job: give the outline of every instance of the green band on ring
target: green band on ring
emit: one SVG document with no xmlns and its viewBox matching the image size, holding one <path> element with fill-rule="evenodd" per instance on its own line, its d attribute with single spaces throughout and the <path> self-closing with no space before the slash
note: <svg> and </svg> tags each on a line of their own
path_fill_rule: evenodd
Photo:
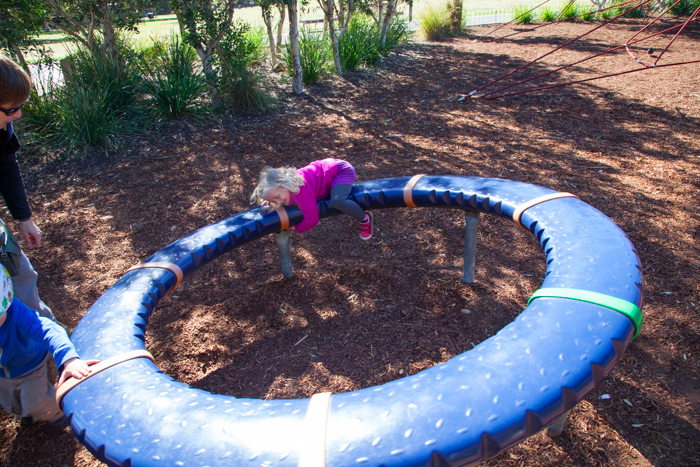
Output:
<svg viewBox="0 0 700 467">
<path fill-rule="evenodd" d="M 528 306 L 532 300 L 542 297 L 563 298 L 587 302 L 615 310 L 625 315 L 631 319 L 635 326 L 635 333 L 633 337 L 637 337 L 643 321 L 643 317 L 640 308 L 631 302 L 608 295 L 585 290 L 566 288 L 542 288 L 535 291 L 528 301 Z"/>
</svg>

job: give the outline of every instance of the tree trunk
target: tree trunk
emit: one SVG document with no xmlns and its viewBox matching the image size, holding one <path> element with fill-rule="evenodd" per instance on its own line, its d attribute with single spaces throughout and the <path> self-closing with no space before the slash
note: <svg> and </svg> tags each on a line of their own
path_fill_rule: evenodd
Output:
<svg viewBox="0 0 700 467">
<path fill-rule="evenodd" d="M 211 61 L 211 54 L 213 50 L 213 46 L 211 49 L 208 44 L 206 49 L 201 46 L 194 47 L 199 57 L 202 64 L 202 69 L 206 77 L 207 85 L 210 95 L 211 102 L 213 107 L 216 108 L 223 106 L 223 102 L 218 89 L 216 81 L 216 75 L 213 69 Z"/>
<path fill-rule="evenodd" d="M 206 77 L 208 91 L 209 91 L 212 107 L 217 108 L 223 106 L 223 101 L 219 92 L 216 80 L 216 75 L 212 67 L 211 55 L 218 42 L 203 44 L 200 42 L 194 42 L 188 41 L 197 53 L 202 64 L 202 69 Z M 184 15 L 181 10 L 176 9 L 175 12 L 181 31 L 185 31 L 189 32 L 191 37 L 197 37 L 196 26 L 191 15 L 189 18 Z"/>
<path fill-rule="evenodd" d="M 380 41 L 381 47 L 385 45 L 387 31 L 390 24 L 393 19 L 394 14 L 396 9 L 396 0 L 388 0 L 386 12 L 383 18 L 380 15 L 381 23 L 380 37 Z"/>
<path fill-rule="evenodd" d="M 318 1 L 324 12 L 324 25 L 328 24 L 329 35 L 332 47 L 332 52 L 335 71 L 337 75 L 342 76 L 342 67 L 340 61 L 338 46 L 338 38 L 336 35 L 335 23 L 333 19 L 334 14 L 334 0 L 328 0 L 324 1 L 320 0 Z"/>
<path fill-rule="evenodd" d="M 277 53 L 280 53 L 282 50 L 282 35 L 284 26 L 284 22 L 286 14 L 286 10 L 283 4 L 279 4 L 281 5 L 277 5 L 280 13 L 280 19 L 277 25 Z"/>
<path fill-rule="evenodd" d="M 452 7 L 450 14 L 450 20 L 452 33 L 456 35 L 460 34 L 462 31 L 462 0 L 453 0 Z"/>
<path fill-rule="evenodd" d="M 349 25 L 352 15 L 354 11 L 354 4 L 353 0 L 349 0 L 347 6 L 347 12 L 345 9 L 345 5 L 343 0 L 338 0 L 338 18 L 340 26 L 340 31 L 336 34 L 337 38 L 336 40 L 339 41 L 342 37 L 346 31 Z"/>
<path fill-rule="evenodd" d="M 29 76 L 31 76 L 29 67 L 27 63 L 23 53 L 20 48 L 20 47 L 15 44 L 14 43 L 11 47 L 12 52 L 15 56 L 17 62 L 18 61 L 22 67 Z"/>
<path fill-rule="evenodd" d="M 265 25 L 267 30 L 269 45 L 271 56 L 271 63 L 273 70 L 277 67 L 277 62 L 278 62 L 276 50 L 277 50 L 277 46 L 275 42 L 272 20 L 273 20 L 271 10 L 263 10 L 262 14 Z"/>
<path fill-rule="evenodd" d="M 332 20 L 333 4 L 332 6 L 333 0 L 318 0 L 318 2 L 324 12 L 324 17 L 323 30 L 324 32 L 328 31 L 329 25 Z M 331 17 L 328 16 L 329 9 L 331 12 Z"/>
<path fill-rule="evenodd" d="M 110 19 L 106 18 L 101 18 L 103 38 L 103 42 L 100 46 L 100 48 L 103 52 L 107 52 L 113 59 L 117 57 L 116 34 L 114 25 Z"/>
<path fill-rule="evenodd" d="M 303 93 L 303 78 L 300 60 L 298 41 L 298 23 L 297 0 L 291 0 L 288 2 L 289 22 L 289 34 L 290 48 L 293 65 L 293 73 L 292 78 L 293 92 L 297 94 Z"/>
</svg>

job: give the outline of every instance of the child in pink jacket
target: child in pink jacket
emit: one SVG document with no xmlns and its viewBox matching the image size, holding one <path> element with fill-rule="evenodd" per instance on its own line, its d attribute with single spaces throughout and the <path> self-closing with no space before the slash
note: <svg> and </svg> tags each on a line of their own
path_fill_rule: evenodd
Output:
<svg viewBox="0 0 700 467">
<path fill-rule="evenodd" d="M 251 197 L 251 203 L 265 204 L 270 203 L 281 205 L 297 205 L 303 213 L 304 219 L 293 228 L 300 233 L 309 230 L 317 225 L 319 221 L 318 201 L 330 195 L 330 206 L 356 219 L 359 223 L 361 240 L 369 240 L 373 235 L 373 216 L 369 211 L 365 212 L 358 204 L 348 198 L 357 174 L 352 165 L 345 160 L 329 158 L 312 162 L 303 168 L 282 167 L 278 168 L 266 167 L 261 171 L 258 184 Z"/>
</svg>

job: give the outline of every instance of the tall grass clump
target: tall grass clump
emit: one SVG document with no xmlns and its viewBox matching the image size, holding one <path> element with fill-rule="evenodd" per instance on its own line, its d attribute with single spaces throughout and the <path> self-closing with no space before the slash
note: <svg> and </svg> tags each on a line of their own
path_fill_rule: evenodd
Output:
<svg viewBox="0 0 700 467">
<path fill-rule="evenodd" d="M 87 146 L 114 146 L 120 129 L 119 112 L 113 109 L 113 91 L 108 88 L 87 88 L 81 89 L 77 88 L 62 95 L 60 101 L 60 122 L 62 131 L 68 141 L 69 147 L 73 150 Z"/>
<path fill-rule="evenodd" d="M 525 25 L 532 24 L 534 20 L 533 14 L 530 7 L 526 5 L 520 5 L 515 7 L 513 11 L 513 17 L 516 23 Z"/>
<path fill-rule="evenodd" d="M 581 9 L 578 5 L 574 3 L 569 3 L 571 4 L 565 5 L 561 12 L 561 18 L 565 21 L 574 22 L 578 20 L 581 13 Z"/>
<path fill-rule="evenodd" d="M 242 22 L 238 22 L 233 25 L 228 33 L 220 42 L 218 46 L 217 64 L 219 69 L 217 79 L 218 87 L 225 104 L 230 108 L 243 111 L 260 111 L 265 110 L 274 104 L 274 99 L 263 89 L 260 76 L 256 69 L 264 60 L 266 56 L 266 46 L 262 28 L 256 28 Z"/>
<path fill-rule="evenodd" d="M 700 5 L 700 0 L 682 0 L 670 10 L 670 13 L 677 16 L 690 16 Z M 667 7 L 675 2 L 675 0 L 667 0 Z"/>
<path fill-rule="evenodd" d="M 115 56 L 96 48 L 92 50 L 80 49 L 69 57 L 63 69 L 65 85 L 58 87 L 51 85 L 43 88 L 41 97 L 37 92 L 32 93 L 24 112 L 25 119 L 36 140 L 55 149 L 57 154 L 67 156 L 90 147 L 115 147 L 120 136 L 134 134 L 148 127 L 149 121 L 138 96 L 141 79 L 134 71 L 135 51 L 121 46 Z"/>
<path fill-rule="evenodd" d="M 302 80 L 304 84 L 309 85 L 314 84 L 331 71 L 332 59 L 332 50 L 329 42 L 322 34 L 302 28 L 299 35 L 299 51 L 302 73 Z M 293 71 L 293 66 L 290 46 L 288 43 L 284 57 L 288 72 L 291 75 Z"/>
<path fill-rule="evenodd" d="M 161 122 L 172 117 L 178 117 L 186 114 L 195 115 L 201 115 L 204 110 L 200 104 L 201 99 L 206 90 L 206 77 L 199 67 L 199 58 L 195 50 L 176 35 L 172 35 L 168 38 L 162 39 L 154 39 L 152 44 L 143 50 L 139 66 L 143 78 L 138 89 L 146 98 L 146 104 L 157 121 Z"/>
<path fill-rule="evenodd" d="M 354 15 L 351 20 L 346 31 L 338 42 L 338 48 L 342 70 L 345 72 L 352 71 L 364 65 L 372 65 L 378 62 L 381 57 L 378 46 L 376 26 L 372 19 L 365 15 Z"/>
<path fill-rule="evenodd" d="M 269 49 L 267 34 L 263 26 L 259 25 L 251 25 L 247 30 L 245 34 L 245 39 L 247 54 L 247 61 L 249 66 L 259 66 L 266 60 Z"/>
<path fill-rule="evenodd" d="M 625 18 L 641 18 L 645 16 L 643 8 L 632 8 L 631 10 L 627 11 L 629 9 L 634 5 L 630 4 L 624 4 L 626 5 L 621 5 L 617 8 L 612 8 L 610 11 L 614 12 L 612 16 L 616 16 L 621 14 L 626 11 L 623 16 Z M 612 6 L 624 3 L 625 0 L 616 0 L 610 5 Z"/>
<path fill-rule="evenodd" d="M 417 17 L 419 29 L 426 40 L 435 41 L 445 40 L 451 36 L 450 8 L 446 5 L 429 5 L 422 10 Z"/>
<path fill-rule="evenodd" d="M 581 14 L 581 19 L 586 22 L 591 22 L 595 21 L 598 8 L 594 6 L 591 6 L 587 8 L 584 8 Z"/>
<path fill-rule="evenodd" d="M 545 22 L 553 22 L 557 20 L 557 13 L 553 8 L 549 7 L 544 7 L 539 10 L 539 17 L 540 21 Z"/>
<path fill-rule="evenodd" d="M 387 55 L 406 43 L 410 40 L 410 32 L 405 24 L 395 18 L 388 26 L 384 44 L 380 44 L 380 36 L 375 22 L 367 15 L 360 14 L 352 17 L 347 30 L 338 42 L 341 67 L 344 72 L 355 70 L 361 66 L 375 66 L 383 56 Z"/>
<path fill-rule="evenodd" d="M 140 83 L 140 76 L 135 71 L 138 55 L 126 42 L 121 40 L 116 57 L 96 46 L 92 51 L 86 48 L 80 48 L 73 54 L 67 57 L 68 69 L 64 71 L 68 90 L 87 89 L 100 90 L 104 97 L 106 105 L 113 111 L 130 112 L 134 110 L 137 103 L 137 89 Z"/>
<path fill-rule="evenodd" d="M 599 11 L 597 15 L 600 20 L 605 21 L 612 19 L 617 14 L 615 9 L 613 8 L 606 8 L 606 9 Z"/>
</svg>

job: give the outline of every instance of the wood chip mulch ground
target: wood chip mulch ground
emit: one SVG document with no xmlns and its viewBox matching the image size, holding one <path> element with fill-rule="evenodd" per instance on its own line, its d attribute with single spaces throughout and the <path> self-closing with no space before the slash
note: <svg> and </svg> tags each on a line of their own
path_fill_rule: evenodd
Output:
<svg viewBox="0 0 700 467">
<path fill-rule="evenodd" d="M 495 466 L 700 466 L 700 213 L 700 65 L 657 69 L 497 100 L 460 99 L 466 94 L 592 28 L 587 24 L 557 24 L 492 42 L 473 42 L 487 27 L 470 29 L 470 35 L 442 43 L 415 42 L 385 60 L 379 68 L 325 80 L 299 96 L 288 94 L 289 85 L 280 85 L 278 110 L 267 114 L 225 117 L 203 122 L 181 119 L 124 144 L 119 149 L 80 160 L 32 166 L 31 160 L 21 160 L 37 223 L 44 230 L 44 244 L 27 252 L 39 274 L 39 292 L 61 321 L 74 328 L 94 301 L 130 267 L 191 231 L 249 208 L 248 198 L 263 165 L 300 165 L 329 156 L 347 159 L 356 167 L 359 181 L 424 173 L 508 178 L 571 192 L 609 216 L 629 235 L 642 261 L 646 283 L 643 329 L 605 380 L 574 408 L 562 436 L 553 440 L 540 433 L 486 463 Z M 544 255 L 538 243 L 509 221 L 481 216 L 475 285 L 462 285 L 463 213 L 449 210 L 377 210 L 375 238 L 361 242 L 355 222 L 343 216 L 327 219 L 307 234 L 292 234 L 294 279 L 282 279 L 273 238 L 258 240 L 193 273 L 153 314 L 147 334 L 147 346 L 164 372 L 187 384 L 221 394 L 265 399 L 305 398 L 322 391 L 343 392 L 380 384 L 421 371 L 472 348 L 514 319 L 544 279 Z M 4 412 L 0 417 L 0 464 L 10 466 L 101 466 L 68 429 L 57 435 L 45 426 L 22 427 Z M 523 71 L 528 77 L 623 43 L 642 23 L 630 19 L 586 37 Z M 552 84 L 638 67 L 623 49 L 548 77 Z M 690 24 L 664 58 L 668 63 L 700 59 L 700 23 Z M 658 37 L 634 49 L 645 59 L 648 45 L 660 51 L 669 40 Z"/>
</svg>

